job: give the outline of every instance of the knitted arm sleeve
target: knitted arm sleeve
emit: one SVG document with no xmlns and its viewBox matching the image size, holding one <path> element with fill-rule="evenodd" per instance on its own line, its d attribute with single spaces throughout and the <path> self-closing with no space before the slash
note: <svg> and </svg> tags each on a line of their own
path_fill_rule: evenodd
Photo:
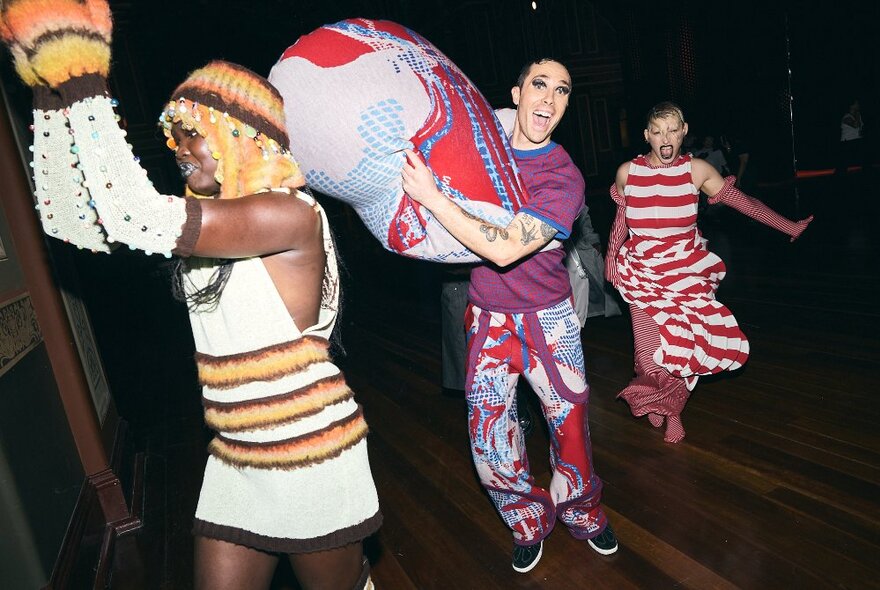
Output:
<svg viewBox="0 0 880 590">
<path fill-rule="evenodd" d="M 625 218 L 626 209 L 625 202 L 622 196 L 618 193 L 616 184 L 612 184 L 610 191 L 612 198 L 617 205 L 617 208 L 614 221 L 611 228 L 605 260 L 605 271 L 606 279 L 616 287 L 620 282 L 620 278 L 616 260 L 618 254 L 628 234 Z"/>
<path fill-rule="evenodd" d="M 19 0 L 5 4 L 0 12 L 0 37 L 12 50 L 18 73 L 28 85 L 53 88 L 61 98 L 51 112 L 37 108 L 35 157 L 41 157 L 39 173 L 35 161 L 35 176 L 38 180 L 37 195 L 43 206 L 56 209 L 42 211 L 41 219 L 45 232 L 92 249 L 108 251 L 105 241 L 125 243 L 148 252 L 187 254 L 197 240 L 201 217 L 199 206 L 177 197 L 159 195 L 133 155 L 113 109 L 117 102 L 108 95 L 106 80 L 109 70 L 112 23 L 107 0 Z M 34 94 L 39 101 L 52 95 L 42 88 Z"/>
<path fill-rule="evenodd" d="M 796 240 L 814 218 L 812 216 L 799 221 L 792 221 L 780 215 L 756 199 L 745 194 L 734 186 L 736 180 L 735 176 L 729 176 L 724 179 L 724 185 L 720 191 L 707 199 L 710 204 L 722 203 L 766 225 L 791 236 L 791 241 Z"/>
<path fill-rule="evenodd" d="M 95 252 L 110 252 L 102 227 L 98 224 L 95 210 L 90 206 L 91 198 L 88 189 L 82 186 L 82 174 L 78 167 L 79 159 L 71 150 L 73 142 L 64 113 L 60 108 L 60 98 L 45 87 L 39 86 L 34 88 L 34 132 L 32 169 L 33 169 L 36 204 L 43 230 L 47 235 Z"/>
<path fill-rule="evenodd" d="M 117 101 L 104 94 L 81 99 L 72 103 L 67 111 L 74 144 L 71 149 L 79 158 L 85 183 L 91 194 L 92 205 L 96 210 L 109 242 L 120 242 L 149 253 L 160 253 L 169 258 L 172 253 L 184 256 L 189 254 L 197 238 L 201 220 L 199 204 L 179 197 L 159 194 L 140 165 L 125 137 L 126 132 L 117 125 L 114 109 Z"/>
</svg>

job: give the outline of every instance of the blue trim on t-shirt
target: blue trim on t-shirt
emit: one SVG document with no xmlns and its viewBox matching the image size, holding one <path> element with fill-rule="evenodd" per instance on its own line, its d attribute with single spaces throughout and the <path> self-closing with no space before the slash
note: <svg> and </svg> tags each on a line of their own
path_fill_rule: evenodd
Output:
<svg viewBox="0 0 880 590">
<path fill-rule="evenodd" d="M 515 158 L 531 158 L 547 154 L 555 148 L 558 144 L 551 140 L 546 146 L 531 150 L 522 150 L 514 148 L 511 148 Z"/>
<path fill-rule="evenodd" d="M 549 225 L 557 230 L 557 234 L 554 237 L 561 240 L 567 239 L 571 233 L 567 228 L 560 226 L 558 222 L 538 213 L 531 209 L 527 205 L 519 210 Z"/>
<path fill-rule="evenodd" d="M 557 230 L 557 234 L 555 238 L 562 240 L 568 239 L 572 231 L 562 226 L 556 221 L 536 212 L 526 205 L 519 210 L 527 213 L 531 216 L 549 225 Z M 512 151 L 516 159 L 529 159 L 546 155 L 559 145 L 551 140 L 548 144 L 540 148 L 529 150 L 520 150 L 512 147 Z"/>
</svg>

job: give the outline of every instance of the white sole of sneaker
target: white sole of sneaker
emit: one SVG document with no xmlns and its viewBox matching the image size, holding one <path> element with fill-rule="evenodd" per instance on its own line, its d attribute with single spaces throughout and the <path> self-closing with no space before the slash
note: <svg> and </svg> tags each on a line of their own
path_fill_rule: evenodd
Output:
<svg viewBox="0 0 880 590">
<path fill-rule="evenodd" d="M 589 545 L 593 550 L 602 555 L 611 555 L 617 552 L 620 544 L 614 546 L 612 549 L 604 549 L 599 547 L 592 542 L 592 539 L 588 539 L 587 541 Z"/>
<path fill-rule="evenodd" d="M 530 571 L 535 568 L 541 559 L 543 552 L 543 543 L 541 543 L 537 556 L 529 565 L 524 568 L 520 568 L 513 566 L 514 570 L 519 573 L 526 573 Z"/>
</svg>

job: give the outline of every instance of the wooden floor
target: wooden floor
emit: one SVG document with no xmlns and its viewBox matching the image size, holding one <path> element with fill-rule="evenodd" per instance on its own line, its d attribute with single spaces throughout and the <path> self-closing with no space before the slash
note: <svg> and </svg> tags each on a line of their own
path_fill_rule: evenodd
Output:
<svg viewBox="0 0 880 590">
<path fill-rule="evenodd" d="M 543 560 L 530 574 L 516 574 L 510 567 L 512 539 L 476 480 L 468 449 L 464 400 L 441 392 L 436 284 L 420 264 L 373 252 L 350 255 L 351 278 L 344 336 L 349 356 L 341 363 L 370 423 L 371 463 L 385 518 L 381 531 L 366 543 L 375 582 L 383 590 L 431 589 L 598 588 L 880 588 L 880 442 L 877 377 L 880 372 L 880 332 L 877 209 L 864 193 L 840 191 L 832 179 L 818 179 L 798 188 L 798 206 L 818 217 L 803 239 L 795 243 L 742 219 L 725 220 L 728 233 L 708 226 L 712 247 L 724 257 L 730 271 L 718 295 L 735 313 L 752 344 L 752 356 L 743 371 L 701 380 L 683 416 L 688 438 L 672 446 L 644 420 L 636 420 L 615 396 L 632 375 L 632 340 L 627 316 L 589 320 L 582 336 L 592 389 L 590 421 L 595 463 L 604 484 L 603 503 L 622 545 L 617 555 L 602 558 L 558 526 L 545 543 Z M 147 455 L 146 525 L 141 533 L 118 541 L 112 588 L 189 588 L 193 546 L 189 532 L 210 433 L 203 427 L 191 370 L 170 364 L 143 377 L 157 382 L 130 411 L 136 442 Z M 549 481 L 546 432 L 538 427 L 528 440 L 529 456 L 539 484 Z M 388 293 L 405 278 L 418 286 L 418 296 L 393 298 Z M 778 190 L 776 207 L 792 212 L 795 195 L 788 189 Z M 296 588 L 288 570 L 280 568 L 275 589 Z M 389 266 L 380 274 L 360 262 L 372 255 Z M 865 199 L 854 217 L 851 199 Z M 185 351 L 173 357 L 185 368 Z"/>
</svg>

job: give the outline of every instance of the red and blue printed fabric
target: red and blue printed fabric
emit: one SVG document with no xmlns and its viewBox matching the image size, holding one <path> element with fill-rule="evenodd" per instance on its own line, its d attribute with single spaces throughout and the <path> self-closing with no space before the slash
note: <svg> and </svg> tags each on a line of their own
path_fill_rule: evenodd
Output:
<svg viewBox="0 0 880 590">
<path fill-rule="evenodd" d="M 424 37 L 394 22 L 351 19 L 317 29 L 286 49 L 268 78 L 283 96 L 291 148 L 313 189 L 351 205 L 372 233 L 388 250 L 413 257 L 442 262 L 478 261 L 476 257 L 449 234 L 429 212 L 410 199 L 402 190 L 400 176 L 406 147 L 417 151 L 433 171 L 439 188 L 465 210 L 494 224 L 507 225 L 526 198 L 509 145 L 490 105 L 461 70 Z"/>
</svg>

